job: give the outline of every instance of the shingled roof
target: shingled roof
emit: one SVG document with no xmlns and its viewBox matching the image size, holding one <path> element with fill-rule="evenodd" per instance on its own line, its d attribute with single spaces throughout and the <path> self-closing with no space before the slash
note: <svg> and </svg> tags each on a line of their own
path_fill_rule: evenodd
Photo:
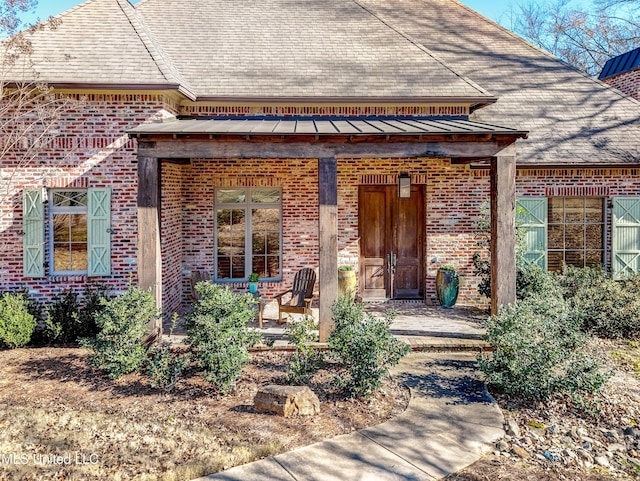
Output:
<svg viewBox="0 0 640 481">
<path fill-rule="evenodd" d="M 166 0 L 142 0 L 133 7 L 125 0 L 90 0 L 62 15 L 62 25 L 55 31 L 41 31 L 34 38 L 36 68 L 42 80 L 54 85 L 79 85 L 108 88 L 167 88 L 178 90 L 191 100 L 235 101 L 257 99 L 317 102 L 344 101 L 372 104 L 376 102 L 464 102 L 473 107 L 489 106 L 476 110 L 469 119 L 529 132 L 529 139 L 517 141 L 519 164 L 640 164 L 640 104 L 596 80 L 590 78 L 454 0 Z"/>
</svg>

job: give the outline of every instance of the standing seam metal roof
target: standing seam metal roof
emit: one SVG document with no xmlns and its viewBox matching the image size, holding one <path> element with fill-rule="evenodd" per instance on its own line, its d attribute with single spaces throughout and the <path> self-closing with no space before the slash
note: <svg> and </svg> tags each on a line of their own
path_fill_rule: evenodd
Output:
<svg viewBox="0 0 640 481">
<path fill-rule="evenodd" d="M 640 47 L 608 60 L 598 78 L 602 80 L 633 70 L 640 67 Z"/>
</svg>

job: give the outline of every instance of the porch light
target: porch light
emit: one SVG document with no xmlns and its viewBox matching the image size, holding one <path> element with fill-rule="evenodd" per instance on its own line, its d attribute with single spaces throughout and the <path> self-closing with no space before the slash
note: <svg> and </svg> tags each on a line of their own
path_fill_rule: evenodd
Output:
<svg viewBox="0 0 640 481">
<path fill-rule="evenodd" d="M 411 198 L 411 178 L 409 173 L 405 172 L 401 172 L 398 177 L 398 198 Z"/>
</svg>

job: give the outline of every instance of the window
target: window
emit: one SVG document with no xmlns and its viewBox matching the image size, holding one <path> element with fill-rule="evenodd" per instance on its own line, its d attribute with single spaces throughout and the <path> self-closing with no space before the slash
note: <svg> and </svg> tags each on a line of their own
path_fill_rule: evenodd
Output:
<svg viewBox="0 0 640 481">
<path fill-rule="evenodd" d="M 46 275 L 85 274 L 92 276 L 106 276 L 111 274 L 111 212 L 110 208 L 111 192 L 109 188 L 90 188 L 88 189 L 56 189 L 48 191 L 48 204 L 45 200 L 45 191 L 41 189 L 24 189 L 23 196 L 23 270 L 25 277 L 42 277 Z M 45 270 L 45 238 L 48 239 L 49 252 L 48 259 L 48 269 Z M 45 204 L 47 204 L 48 220 L 47 230 L 45 234 Z"/>
<path fill-rule="evenodd" d="M 604 217 L 604 200 L 600 198 L 579 198 L 553 197 L 548 199 L 548 269 L 552 271 L 561 272 L 563 264 L 579 267 L 596 266 L 604 263 L 604 234 L 605 230 Z"/>
<path fill-rule="evenodd" d="M 274 280 L 281 279 L 282 252 L 281 229 L 281 190 L 277 188 L 218 188 L 215 193 L 215 280 L 245 281 L 252 272 L 258 273 L 261 279 Z"/>
<path fill-rule="evenodd" d="M 564 264 L 580 267 L 601 265 L 605 263 L 605 200 L 601 198 L 579 197 L 529 197 L 518 199 L 517 214 L 521 225 L 527 229 L 525 258 L 549 270 L 558 272 L 562 270 Z"/>
<path fill-rule="evenodd" d="M 87 229 L 88 207 L 88 196 L 86 190 L 55 190 L 50 192 L 50 265 L 53 269 L 53 274 L 76 273 L 86 273 L 88 269 L 88 234 Z"/>
</svg>

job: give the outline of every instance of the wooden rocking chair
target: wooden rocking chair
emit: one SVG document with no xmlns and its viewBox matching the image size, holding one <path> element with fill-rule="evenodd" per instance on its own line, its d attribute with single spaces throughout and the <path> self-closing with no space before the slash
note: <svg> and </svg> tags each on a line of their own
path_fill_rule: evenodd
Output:
<svg viewBox="0 0 640 481">
<path fill-rule="evenodd" d="M 199 298 L 199 294 L 197 292 L 195 288 L 196 284 L 203 281 L 210 281 L 210 273 L 205 270 L 192 270 L 190 278 L 190 298 L 192 302 L 196 302 Z"/>
<path fill-rule="evenodd" d="M 278 324 L 282 324 L 287 321 L 283 319 L 283 313 L 290 314 L 301 314 L 312 315 L 311 304 L 313 297 L 313 291 L 316 279 L 316 275 L 313 269 L 309 268 L 304 268 L 299 271 L 295 275 L 292 288 L 273 297 L 278 300 Z M 283 296 L 291 292 L 291 300 L 287 303 L 283 303 Z"/>
</svg>

